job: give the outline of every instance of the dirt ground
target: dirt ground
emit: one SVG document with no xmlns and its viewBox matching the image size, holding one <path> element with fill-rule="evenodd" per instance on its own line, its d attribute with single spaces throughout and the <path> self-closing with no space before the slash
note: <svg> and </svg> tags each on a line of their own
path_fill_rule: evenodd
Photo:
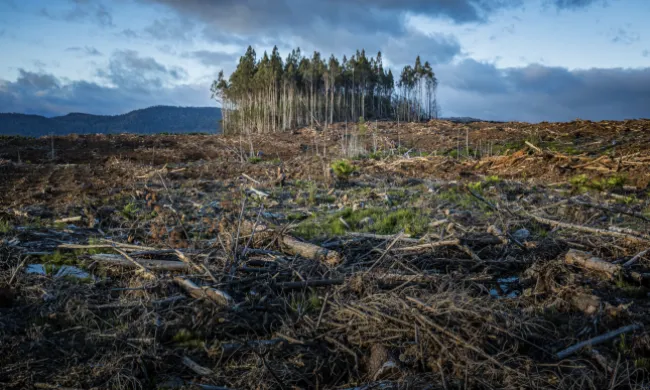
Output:
<svg viewBox="0 0 650 390">
<path fill-rule="evenodd" d="M 583 389 L 643 389 L 650 385 L 650 301 L 650 198 L 650 120 L 618 122 L 522 123 L 398 123 L 336 124 L 326 129 L 305 128 L 293 132 L 250 136 L 170 135 L 91 135 L 44 138 L 0 137 L 0 387 L 8 389 L 295 389 L 479 389 L 496 388 Z"/>
</svg>

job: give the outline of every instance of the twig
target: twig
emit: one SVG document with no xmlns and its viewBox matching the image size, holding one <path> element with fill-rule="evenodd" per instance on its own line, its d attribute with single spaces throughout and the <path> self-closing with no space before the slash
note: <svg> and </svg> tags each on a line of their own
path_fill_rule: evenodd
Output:
<svg viewBox="0 0 650 390">
<path fill-rule="evenodd" d="M 260 182 L 254 179 L 245 173 L 242 173 L 242 176 L 247 179 L 259 185 L 260 184 L 261 184 Z"/>
<path fill-rule="evenodd" d="M 599 336 L 584 341 L 574 345 L 559 352 L 555 355 L 559 359 L 563 359 L 577 352 L 581 349 L 587 346 L 591 346 L 599 344 L 605 342 L 618 336 L 622 334 L 640 329 L 644 326 L 640 324 L 632 324 L 615 330 Z"/>
<path fill-rule="evenodd" d="M 631 266 L 644 256 L 649 252 L 650 252 L 650 248 L 649 248 L 640 252 L 633 257 L 622 265 L 623 268 L 627 268 Z"/>
<path fill-rule="evenodd" d="M 140 263 L 136 261 L 125 252 L 119 248 L 115 247 L 113 249 L 123 256 L 126 259 L 131 262 L 139 269 L 142 274 L 147 276 L 149 278 L 155 279 L 155 276 L 150 270 Z"/>
<path fill-rule="evenodd" d="M 458 239 L 450 239 L 452 240 L 447 240 L 412 246 L 406 247 L 393 248 L 392 251 L 397 252 L 417 252 L 444 246 L 457 246 L 461 245 L 461 241 Z"/>
<path fill-rule="evenodd" d="M 193 371 L 197 374 L 203 376 L 210 376 L 214 374 L 212 370 L 202 366 L 192 360 L 189 357 L 185 356 L 182 359 L 182 363 Z"/>
<path fill-rule="evenodd" d="M 319 327 L 322 320 L 323 315 L 326 307 L 329 296 L 329 292 L 327 292 L 322 306 L 320 311 L 318 319 L 313 329 L 314 329 L 315 332 Z"/>
</svg>

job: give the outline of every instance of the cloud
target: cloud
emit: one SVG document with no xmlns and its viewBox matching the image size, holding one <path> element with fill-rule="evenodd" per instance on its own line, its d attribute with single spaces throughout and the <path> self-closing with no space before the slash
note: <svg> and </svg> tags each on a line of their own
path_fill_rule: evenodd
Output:
<svg viewBox="0 0 650 390">
<path fill-rule="evenodd" d="M 618 28 L 609 33 L 613 36 L 611 39 L 613 43 L 619 43 L 628 45 L 640 40 L 640 36 L 637 32 L 630 31 L 624 28 Z"/>
<path fill-rule="evenodd" d="M 494 120 L 515 120 L 537 122 L 546 120 L 559 121 L 566 121 L 578 118 L 596 120 L 637 118 L 650 116 L 650 68 L 638 69 L 625 69 L 621 68 L 601 69 L 570 70 L 560 67 L 551 67 L 535 64 L 524 67 L 499 69 L 495 65 L 468 59 L 459 63 L 447 65 L 438 68 L 437 72 L 440 82 L 439 99 L 443 105 L 442 109 L 445 116 L 471 116 Z"/>
<path fill-rule="evenodd" d="M 109 87 L 86 81 L 63 81 L 50 74 L 29 72 L 20 68 L 18 78 L 14 81 L 0 80 L 0 106 L 3 112 L 15 112 L 53 116 L 66 114 L 70 112 L 83 112 L 108 115 L 123 113 L 133 110 L 154 105 L 201 106 L 212 105 L 208 85 L 196 84 L 184 84 L 167 87 L 160 87 L 152 86 L 148 89 L 135 91 L 117 87 Z"/>
<path fill-rule="evenodd" d="M 62 13 L 54 13 L 45 7 L 41 11 L 41 15 L 54 20 L 60 20 L 70 22 L 81 22 L 88 21 L 93 23 L 102 27 L 114 27 L 112 13 L 101 3 L 94 0 L 68 0 L 69 3 L 72 3 L 72 8 Z"/>
<path fill-rule="evenodd" d="M 144 2 L 164 5 L 175 11 L 180 15 L 202 21 L 213 30 L 226 31 L 232 34 L 253 36 L 263 34 L 271 38 L 286 34 L 293 35 L 310 30 L 313 25 L 321 23 L 330 26 L 343 26 L 352 32 L 369 34 L 383 32 L 397 35 L 404 31 L 404 15 L 409 14 L 416 14 L 438 17 L 448 18 L 457 23 L 476 22 L 484 21 L 489 15 L 499 9 L 521 5 L 523 0 L 310 0 L 279 0 L 275 1 L 261 0 L 221 0 L 217 1 L 205 0 L 139 0 Z"/>
<path fill-rule="evenodd" d="M 137 33 L 133 30 L 129 28 L 121 31 L 118 35 L 122 36 L 126 38 L 132 39 L 139 38 L 139 34 Z"/>
<path fill-rule="evenodd" d="M 117 87 L 129 91 L 141 92 L 154 88 L 158 89 L 170 86 L 187 77 L 187 73 L 184 69 L 177 67 L 168 67 L 160 63 L 153 58 L 149 57 L 141 57 L 136 51 L 130 50 L 123 50 L 114 52 L 111 58 L 107 69 L 100 69 L 97 73 L 100 77 L 110 82 Z"/>
<path fill-rule="evenodd" d="M 573 9 L 573 10 L 581 8 L 585 8 L 593 4 L 598 3 L 605 3 L 601 0 L 549 0 L 556 8 L 560 10 L 569 9 Z"/>
<path fill-rule="evenodd" d="M 645 57 L 650 57 L 650 50 L 643 50 L 642 52 L 642 56 Z"/>
<path fill-rule="evenodd" d="M 222 68 L 226 64 L 230 65 L 235 64 L 240 55 L 227 53 L 226 52 L 214 51 L 200 50 L 198 51 L 188 52 L 181 55 L 186 58 L 192 58 L 196 59 L 201 63 L 206 66 L 211 67 L 217 67 Z"/>
<path fill-rule="evenodd" d="M 459 42 L 454 36 L 441 34 L 426 35 L 415 32 L 407 36 L 396 38 L 391 37 L 381 46 L 382 51 L 392 64 L 397 66 L 414 63 L 416 57 L 420 55 L 424 61 L 428 61 L 434 64 L 448 63 L 457 55 L 461 53 L 461 47 Z"/>
<path fill-rule="evenodd" d="M 194 24 L 185 18 L 168 18 L 164 19 L 157 19 L 151 24 L 144 29 L 146 36 L 153 39 L 167 41 L 175 41 L 188 42 L 193 40 L 194 34 L 193 35 Z"/>
<path fill-rule="evenodd" d="M 81 57 L 87 57 L 102 56 L 102 53 L 98 51 L 95 47 L 87 46 L 83 47 L 70 47 L 66 49 L 67 50 L 65 51 L 79 53 L 77 54 Z"/>
</svg>

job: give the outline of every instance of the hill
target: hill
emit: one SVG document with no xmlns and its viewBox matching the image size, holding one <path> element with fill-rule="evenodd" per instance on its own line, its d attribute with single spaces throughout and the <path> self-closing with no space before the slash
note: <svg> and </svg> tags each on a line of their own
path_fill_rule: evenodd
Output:
<svg viewBox="0 0 650 390">
<path fill-rule="evenodd" d="M 117 133 L 128 133 L 149 134 L 166 132 L 173 133 L 203 132 L 210 133 L 220 132 L 221 109 L 214 107 L 186 107 L 154 106 L 120 115 L 110 116 L 86 114 L 82 113 L 71 113 L 63 116 L 48 118 L 43 116 L 12 113 L 0 113 L 0 135 L 17 135 L 38 137 L 52 133 L 56 135 L 62 135 L 74 133 L 81 134 L 87 134 L 102 133 L 106 134 Z"/>
</svg>

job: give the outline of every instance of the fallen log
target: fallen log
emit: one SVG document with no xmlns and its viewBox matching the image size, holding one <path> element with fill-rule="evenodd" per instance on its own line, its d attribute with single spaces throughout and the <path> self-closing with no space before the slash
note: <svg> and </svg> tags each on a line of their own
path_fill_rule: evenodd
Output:
<svg viewBox="0 0 650 390">
<path fill-rule="evenodd" d="M 621 272 L 622 268 L 620 265 L 613 264 L 591 255 L 590 253 L 573 249 L 570 249 L 565 256 L 565 263 L 569 265 L 574 265 L 584 269 L 595 271 L 606 274 L 610 280 L 612 279 Z"/>
<path fill-rule="evenodd" d="M 342 259 L 339 253 L 310 243 L 300 241 L 290 236 L 283 236 L 282 241 L 283 246 L 287 249 L 290 254 L 297 255 L 310 259 L 324 262 L 329 265 L 338 265 Z"/>
<path fill-rule="evenodd" d="M 180 277 L 175 277 L 174 281 L 181 287 L 191 296 L 197 299 L 207 298 L 222 306 L 230 306 L 233 300 L 230 295 L 223 291 L 215 289 L 211 287 L 205 286 L 200 287 L 191 281 Z"/>
<path fill-rule="evenodd" d="M 186 263 L 178 261 L 159 260 L 149 259 L 134 259 L 136 263 L 141 265 L 152 271 L 156 270 L 161 271 L 161 270 L 172 271 L 186 271 L 190 269 L 190 265 Z M 138 268 L 134 263 L 126 259 L 120 255 L 110 254 L 93 254 L 95 255 L 88 255 L 91 260 L 110 265 L 132 268 Z"/>
<path fill-rule="evenodd" d="M 577 352 L 583 348 L 589 346 L 600 344 L 616 337 L 622 334 L 630 332 L 639 329 L 640 329 L 644 326 L 640 324 L 632 324 L 593 338 L 584 341 L 574 345 L 559 352 L 555 355 L 559 359 L 563 359 Z"/>
</svg>

